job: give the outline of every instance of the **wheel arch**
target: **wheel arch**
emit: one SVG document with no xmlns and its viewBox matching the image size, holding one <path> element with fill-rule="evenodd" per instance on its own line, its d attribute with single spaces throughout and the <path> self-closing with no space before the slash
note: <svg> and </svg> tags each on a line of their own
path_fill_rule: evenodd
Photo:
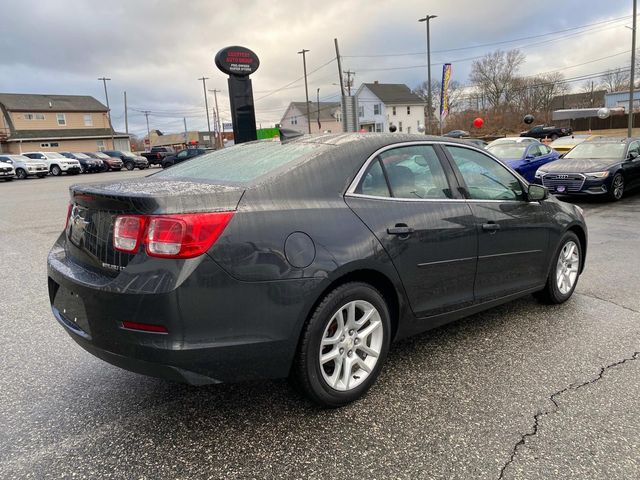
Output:
<svg viewBox="0 0 640 480">
<path fill-rule="evenodd" d="M 580 247 L 582 254 L 580 274 L 584 269 L 586 260 L 587 248 L 587 235 L 584 229 L 580 225 L 574 224 L 567 229 L 567 232 L 572 232 L 577 236 L 580 243 Z"/>
</svg>

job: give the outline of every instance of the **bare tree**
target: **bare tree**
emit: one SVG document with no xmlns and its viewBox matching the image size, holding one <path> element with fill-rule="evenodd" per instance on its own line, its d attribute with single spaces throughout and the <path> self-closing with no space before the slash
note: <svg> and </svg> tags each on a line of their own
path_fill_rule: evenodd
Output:
<svg viewBox="0 0 640 480">
<path fill-rule="evenodd" d="M 461 106 L 463 95 L 462 86 L 458 81 L 452 80 L 449 84 L 449 111 L 453 112 Z M 439 113 L 441 97 L 441 82 L 436 80 L 432 80 L 432 106 L 435 116 L 437 117 Z M 413 89 L 413 92 L 425 101 L 427 101 L 428 94 L 427 81 L 423 82 Z"/>
<path fill-rule="evenodd" d="M 619 68 L 609 70 L 601 76 L 601 81 L 602 87 L 606 89 L 609 92 L 628 91 L 629 89 L 630 76 L 628 70 L 624 70 Z"/>
<path fill-rule="evenodd" d="M 505 52 L 500 50 L 487 54 L 483 58 L 474 61 L 471 68 L 470 79 L 478 88 L 484 96 L 489 106 L 493 108 L 497 108 L 511 103 L 514 84 L 519 68 L 525 60 L 524 56 L 519 50 L 516 49 Z"/>
</svg>

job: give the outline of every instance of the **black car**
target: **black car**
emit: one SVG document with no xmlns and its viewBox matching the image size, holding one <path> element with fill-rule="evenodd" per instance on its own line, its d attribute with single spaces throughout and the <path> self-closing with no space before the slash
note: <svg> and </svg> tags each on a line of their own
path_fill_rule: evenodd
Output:
<svg viewBox="0 0 640 480">
<path fill-rule="evenodd" d="M 197 385 L 210 383 L 291 376 L 309 397 L 321 405 L 336 407 L 357 399 L 372 385 L 379 374 L 391 342 L 531 293 L 549 303 L 562 303 L 571 296 L 584 266 L 588 234 L 580 208 L 548 197 L 546 188 L 528 183 L 484 151 L 457 140 L 412 135 L 376 134 L 306 135 L 287 142 L 256 141 L 212 152 L 143 179 L 72 186 L 67 225 L 48 255 L 49 296 L 55 317 L 78 344 L 103 360 L 133 371 Z"/>
<path fill-rule="evenodd" d="M 132 152 L 124 151 L 118 151 L 106 150 L 101 152 L 111 157 L 118 158 L 123 162 L 124 167 L 128 170 L 133 170 L 137 168 L 141 170 L 149 168 L 149 163 L 147 159 L 141 156 L 137 155 Z"/>
<path fill-rule="evenodd" d="M 553 141 L 560 137 L 567 136 L 572 134 L 572 129 L 568 127 L 558 127 L 552 126 L 538 125 L 526 131 L 520 132 L 520 137 L 527 137 L 539 139 L 543 139 L 547 138 Z"/>
<path fill-rule="evenodd" d="M 535 177 L 535 182 L 545 186 L 553 193 L 561 195 L 606 196 L 611 200 L 616 201 L 621 199 L 626 191 L 640 187 L 640 139 L 636 138 L 614 137 L 598 137 L 591 140 L 587 140 L 577 145 L 558 160 L 546 164 L 537 170 Z"/>
<path fill-rule="evenodd" d="M 105 170 L 104 164 L 101 160 L 92 158 L 84 153 L 58 152 L 62 155 L 67 158 L 78 160 L 81 166 L 82 173 L 90 173 L 101 172 Z"/>
<path fill-rule="evenodd" d="M 183 161 L 191 159 L 203 154 L 207 152 L 208 150 L 201 148 L 188 148 L 180 151 L 176 154 L 165 157 L 162 161 L 162 167 L 167 168 Z"/>
</svg>

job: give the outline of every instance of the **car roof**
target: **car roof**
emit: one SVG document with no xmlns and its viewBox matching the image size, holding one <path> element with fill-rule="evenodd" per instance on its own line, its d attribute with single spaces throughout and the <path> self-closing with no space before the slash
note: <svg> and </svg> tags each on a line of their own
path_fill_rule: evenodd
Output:
<svg viewBox="0 0 640 480">
<path fill-rule="evenodd" d="M 601 137 L 593 138 L 585 140 L 585 143 L 628 143 L 639 139 L 636 137 L 600 136 Z"/>
</svg>

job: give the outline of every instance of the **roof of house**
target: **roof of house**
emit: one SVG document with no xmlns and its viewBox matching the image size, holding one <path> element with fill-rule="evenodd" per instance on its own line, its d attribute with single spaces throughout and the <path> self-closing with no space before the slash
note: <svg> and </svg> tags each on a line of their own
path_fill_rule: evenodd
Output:
<svg viewBox="0 0 640 480">
<path fill-rule="evenodd" d="M 384 84 L 375 82 L 373 83 L 366 83 L 362 84 L 367 88 L 385 104 L 425 104 L 424 100 L 414 93 L 411 90 L 406 84 Z"/>
<path fill-rule="evenodd" d="M 108 112 L 107 107 L 93 97 L 84 95 L 60 95 L 0 93 L 0 103 L 9 111 L 34 111 L 39 112 L 44 111 L 67 112 L 88 112 L 92 111 L 101 112 Z"/>
<path fill-rule="evenodd" d="M 318 105 L 320 109 L 320 121 L 331 121 L 335 120 L 334 114 L 336 109 L 338 109 L 342 106 L 340 102 L 322 102 L 318 103 L 309 101 L 309 111 L 312 120 L 316 120 L 318 113 Z M 298 109 L 306 118 L 306 102 L 291 102 L 289 108 L 294 107 Z"/>
</svg>

